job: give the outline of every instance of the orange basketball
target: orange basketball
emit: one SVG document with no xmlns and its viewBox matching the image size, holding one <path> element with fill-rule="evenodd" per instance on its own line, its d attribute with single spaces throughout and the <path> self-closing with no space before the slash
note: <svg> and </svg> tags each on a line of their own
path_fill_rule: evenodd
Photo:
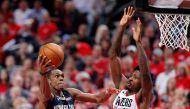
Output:
<svg viewBox="0 0 190 109">
<path fill-rule="evenodd" d="M 64 59 L 64 52 L 62 47 L 54 43 L 49 43 L 44 45 L 40 48 L 39 55 L 41 55 L 46 56 L 50 61 L 51 59 L 52 64 L 55 65 L 56 69 L 58 67 L 63 63 Z"/>
</svg>

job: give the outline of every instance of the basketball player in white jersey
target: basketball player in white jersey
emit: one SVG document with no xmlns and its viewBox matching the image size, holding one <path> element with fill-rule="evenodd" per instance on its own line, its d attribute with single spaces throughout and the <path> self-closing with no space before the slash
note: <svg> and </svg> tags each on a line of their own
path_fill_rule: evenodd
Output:
<svg viewBox="0 0 190 109">
<path fill-rule="evenodd" d="M 131 7 L 129 7 L 127 12 L 126 14 L 126 9 L 124 10 L 124 14 L 120 21 L 119 28 L 118 32 L 116 36 L 116 40 L 113 43 L 109 53 L 110 65 L 112 78 L 116 88 L 120 89 L 121 90 L 119 94 L 116 97 L 113 103 L 113 109 L 148 109 L 150 104 L 152 93 L 152 87 L 153 87 L 150 75 L 150 73 L 148 65 L 148 60 L 147 58 L 144 50 L 141 43 L 141 28 L 142 30 L 140 18 L 136 22 L 136 28 L 133 28 L 133 39 L 135 40 L 138 52 L 139 69 L 138 66 L 132 73 L 131 71 L 131 76 L 127 78 L 123 75 L 122 76 L 121 63 L 119 58 L 121 51 L 121 46 L 123 34 L 127 25 L 129 21 L 133 16 L 135 12 L 135 10 Z M 124 89 L 122 89 L 121 85 L 124 80 L 126 84 Z"/>
</svg>

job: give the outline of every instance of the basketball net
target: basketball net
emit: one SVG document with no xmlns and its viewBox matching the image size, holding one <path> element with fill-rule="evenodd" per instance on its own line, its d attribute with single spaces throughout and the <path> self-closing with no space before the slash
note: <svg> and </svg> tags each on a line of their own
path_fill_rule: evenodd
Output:
<svg viewBox="0 0 190 109">
<path fill-rule="evenodd" d="M 160 41 L 159 45 L 160 47 L 164 45 L 169 48 L 170 47 L 174 49 L 180 48 L 189 51 L 188 41 L 187 36 L 187 32 L 188 26 L 190 22 L 190 16 L 186 15 L 172 14 L 155 14 L 155 17 L 158 23 L 160 30 L 161 35 L 160 37 Z"/>
</svg>

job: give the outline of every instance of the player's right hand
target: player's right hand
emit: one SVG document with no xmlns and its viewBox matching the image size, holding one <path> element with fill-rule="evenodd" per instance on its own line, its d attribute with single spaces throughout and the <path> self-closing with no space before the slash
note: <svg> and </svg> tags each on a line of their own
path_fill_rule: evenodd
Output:
<svg viewBox="0 0 190 109">
<path fill-rule="evenodd" d="M 126 8 L 124 9 L 124 13 L 120 21 L 120 26 L 125 27 L 129 21 L 133 16 L 135 12 L 135 9 L 134 8 L 130 6 L 130 8 L 129 6 L 127 11 L 126 13 Z"/>
<path fill-rule="evenodd" d="M 40 70 L 42 70 L 40 72 L 42 75 L 45 74 L 55 68 L 55 65 L 52 65 L 51 60 L 49 60 L 46 56 L 40 55 L 38 58 Z"/>
</svg>

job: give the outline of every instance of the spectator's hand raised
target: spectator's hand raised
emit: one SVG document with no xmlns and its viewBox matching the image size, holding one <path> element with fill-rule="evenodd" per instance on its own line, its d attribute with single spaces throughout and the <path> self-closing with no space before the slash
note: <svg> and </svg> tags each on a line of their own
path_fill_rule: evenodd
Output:
<svg viewBox="0 0 190 109">
<path fill-rule="evenodd" d="M 45 56 L 40 55 L 38 58 L 39 59 L 38 62 L 39 60 L 39 65 L 41 72 L 40 72 L 42 75 L 45 74 L 55 68 L 55 65 L 52 65 L 51 60 L 50 60 Z"/>
<path fill-rule="evenodd" d="M 125 27 L 129 21 L 133 16 L 135 12 L 135 9 L 132 7 L 128 7 L 127 13 L 126 14 L 126 9 L 125 7 L 123 16 L 120 21 L 120 26 L 121 26 Z"/>
</svg>

